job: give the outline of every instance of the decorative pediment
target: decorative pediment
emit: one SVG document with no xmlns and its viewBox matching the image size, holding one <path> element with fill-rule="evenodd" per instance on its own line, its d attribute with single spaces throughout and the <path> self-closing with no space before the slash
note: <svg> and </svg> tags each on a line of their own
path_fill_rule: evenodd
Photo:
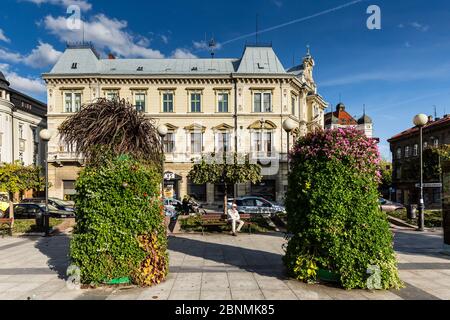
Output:
<svg viewBox="0 0 450 320">
<path fill-rule="evenodd" d="M 198 124 L 194 124 L 190 125 L 183 128 L 187 131 L 201 131 L 203 134 L 206 130 L 206 127 L 204 126 L 202 126 Z"/>
<path fill-rule="evenodd" d="M 277 129 L 277 127 L 274 122 L 273 122 L 269 120 L 265 120 L 264 122 L 258 121 L 256 121 L 249 126 L 248 129 L 260 130 L 261 129 L 272 130 Z"/>
<path fill-rule="evenodd" d="M 169 123 L 166 123 L 165 125 L 168 129 L 168 131 L 174 131 L 178 130 L 179 127 L 173 125 Z"/>
<path fill-rule="evenodd" d="M 215 131 L 228 131 L 234 129 L 234 127 L 228 124 L 224 123 L 221 124 L 217 126 L 212 128 Z"/>
</svg>

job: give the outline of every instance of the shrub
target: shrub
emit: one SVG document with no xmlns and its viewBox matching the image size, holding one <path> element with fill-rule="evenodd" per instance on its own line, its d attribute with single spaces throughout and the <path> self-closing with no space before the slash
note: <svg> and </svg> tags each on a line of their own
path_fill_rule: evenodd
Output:
<svg viewBox="0 0 450 320">
<path fill-rule="evenodd" d="M 380 181 L 379 166 L 379 155 L 375 141 L 367 138 L 360 132 L 355 129 L 340 129 L 316 132 L 298 140 L 291 153 L 291 169 L 286 200 L 288 231 L 292 236 L 289 240 L 284 261 L 291 276 L 304 281 L 316 280 L 318 268 L 339 274 L 341 285 L 346 288 L 367 288 L 372 279 L 378 279 L 377 289 L 398 288 L 402 285 L 398 275 L 393 247 L 393 237 L 386 217 L 379 209 L 378 185 Z M 374 276 L 367 272 L 369 270 L 380 270 Z"/>
<path fill-rule="evenodd" d="M 130 277 L 134 283 L 142 285 L 150 285 L 162 281 L 167 274 L 168 259 L 167 252 L 167 241 L 162 204 L 159 197 L 160 172 L 127 156 L 121 156 L 108 161 L 104 159 L 101 166 L 88 166 L 81 172 L 76 184 L 78 195 L 76 199 L 77 213 L 77 223 L 71 243 L 70 254 L 73 263 L 81 269 L 81 282 L 87 284 L 98 284 L 116 278 Z"/>
</svg>

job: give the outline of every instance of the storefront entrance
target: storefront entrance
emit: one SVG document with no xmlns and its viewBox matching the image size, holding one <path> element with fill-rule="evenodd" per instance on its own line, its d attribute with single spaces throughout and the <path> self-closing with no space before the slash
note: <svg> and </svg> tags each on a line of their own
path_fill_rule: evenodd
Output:
<svg viewBox="0 0 450 320">
<path fill-rule="evenodd" d="M 165 172 L 164 177 L 164 197 L 167 198 L 172 198 L 180 200 L 179 185 L 179 183 L 182 179 L 182 177 L 172 172 L 167 171 L 169 172 Z"/>
</svg>

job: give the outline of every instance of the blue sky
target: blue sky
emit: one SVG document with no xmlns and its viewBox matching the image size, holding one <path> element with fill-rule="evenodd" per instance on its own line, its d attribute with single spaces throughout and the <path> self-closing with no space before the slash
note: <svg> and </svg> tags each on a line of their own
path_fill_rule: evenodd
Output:
<svg viewBox="0 0 450 320">
<path fill-rule="evenodd" d="M 352 115 L 360 116 L 365 103 L 367 112 L 374 120 L 375 135 L 381 138 L 380 149 L 384 157 L 390 157 L 386 139 L 410 126 L 413 116 L 420 112 L 432 115 L 436 106 L 438 117 L 450 112 L 450 4 L 447 0 L 373 0 L 369 1 L 335 0 L 324 1 L 312 0 L 189 1 L 91 0 L 3 0 L 0 15 L 0 67 L 14 87 L 45 102 L 45 87 L 40 79 L 41 73 L 49 71 L 68 41 L 82 40 L 82 32 L 68 30 L 65 22 L 67 6 L 74 3 L 81 7 L 86 40 L 92 41 L 103 55 L 112 52 L 121 57 L 206 57 L 210 54 L 205 49 L 205 33 L 208 40 L 213 34 L 218 44 L 217 57 L 240 57 L 246 41 L 253 42 L 257 14 L 260 30 L 273 29 L 259 34 L 260 42 L 272 42 L 275 50 L 286 68 L 299 63 L 309 45 L 316 61 L 315 78 L 321 95 L 333 106 L 339 102 L 339 95 Z M 370 30 L 366 28 L 367 7 L 374 4 L 381 8 L 381 30 Z M 298 19 L 302 21 L 279 26 Z"/>
</svg>

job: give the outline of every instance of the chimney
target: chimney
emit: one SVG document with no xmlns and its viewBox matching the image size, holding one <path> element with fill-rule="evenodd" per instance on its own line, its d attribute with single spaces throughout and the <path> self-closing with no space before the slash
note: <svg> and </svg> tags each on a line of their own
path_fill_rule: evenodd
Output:
<svg viewBox="0 0 450 320">
<path fill-rule="evenodd" d="M 115 59 L 115 56 L 111 53 L 108 54 L 108 59 L 113 60 Z"/>
<path fill-rule="evenodd" d="M 433 122 L 433 116 L 429 115 L 428 118 L 428 123 Z"/>
</svg>

